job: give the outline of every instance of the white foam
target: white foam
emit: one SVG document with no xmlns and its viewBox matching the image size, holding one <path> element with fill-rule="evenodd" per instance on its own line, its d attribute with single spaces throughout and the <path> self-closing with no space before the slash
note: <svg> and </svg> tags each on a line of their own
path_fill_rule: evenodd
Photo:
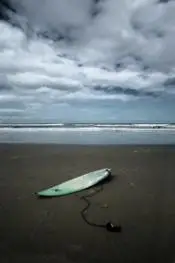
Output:
<svg viewBox="0 0 175 263">
<path fill-rule="evenodd" d="M 122 132 L 154 132 L 171 131 L 175 131 L 175 126 L 173 127 L 168 127 L 154 128 L 151 126 L 146 127 L 148 126 L 139 127 L 135 126 L 136 127 L 122 126 L 118 126 L 118 127 L 110 125 L 108 126 L 93 126 L 77 127 L 64 127 L 64 125 L 60 125 L 60 127 L 55 126 L 57 125 L 50 127 L 45 127 L 45 125 L 41 126 L 43 127 L 33 127 L 35 126 L 29 127 L 21 127 L 17 128 L 9 127 L 0 127 L 0 131 L 5 132 L 51 132 L 101 132 L 105 131 Z"/>
</svg>

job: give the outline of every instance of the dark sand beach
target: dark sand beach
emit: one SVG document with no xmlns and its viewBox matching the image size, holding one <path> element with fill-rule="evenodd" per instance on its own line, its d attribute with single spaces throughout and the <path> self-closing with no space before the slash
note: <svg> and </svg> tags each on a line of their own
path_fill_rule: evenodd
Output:
<svg viewBox="0 0 175 263">
<path fill-rule="evenodd" d="M 145 263 L 149 262 L 170 263 L 175 262 L 175 147 L 171 146 L 74 146 L 52 145 L 20 145 L 0 144 L 0 262 L 26 262 L 39 263 L 49 262 L 70 263 L 75 262 L 88 263 L 92 262 Z M 109 220 L 121 223 L 123 229 L 121 233 L 111 233 L 102 228 L 91 227 L 82 220 L 80 213 L 85 204 L 81 199 L 74 195 L 59 198 L 45 199 L 37 199 L 34 193 L 42 189 L 50 187 L 63 181 L 103 167 L 112 168 L 113 180 L 104 186 L 104 190 L 92 198 L 92 205 L 88 213 L 88 218 L 94 222 L 103 223 Z M 107 204 L 106 209 L 103 205 Z"/>
</svg>

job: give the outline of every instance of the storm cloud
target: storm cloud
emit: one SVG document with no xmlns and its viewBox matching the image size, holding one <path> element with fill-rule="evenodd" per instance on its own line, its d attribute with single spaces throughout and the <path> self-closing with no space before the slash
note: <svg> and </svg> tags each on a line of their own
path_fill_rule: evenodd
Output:
<svg viewBox="0 0 175 263">
<path fill-rule="evenodd" d="M 3 118 L 3 111 L 9 107 L 11 113 L 15 115 L 17 111 L 23 111 L 23 115 L 33 115 L 40 113 L 45 112 L 46 106 L 50 112 L 55 111 L 55 104 L 61 112 L 63 105 L 79 105 L 84 102 L 91 108 L 94 102 L 100 105 L 104 102 L 111 101 L 115 108 L 115 103 L 121 102 L 128 103 L 144 98 L 156 100 L 158 98 L 164 99 L 170 97 L 175 99 L 174 85 L 175 73 L 175 54 L 174 50 L 175 42 L 175 1 L 139 0 L 56 0 L 11 0 L 7 1 L 3 0 L 0 7 L 0 101 L 4 101 L 0 105 L 2 110 L 0 113 Z M 76 111 L 79 112 L 79 106 Z"/>
</svg>

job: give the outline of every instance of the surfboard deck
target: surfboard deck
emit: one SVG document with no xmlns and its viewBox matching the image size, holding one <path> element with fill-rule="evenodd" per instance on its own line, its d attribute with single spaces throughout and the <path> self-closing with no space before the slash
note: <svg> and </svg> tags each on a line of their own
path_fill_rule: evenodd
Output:
<svg viewBox="0 0 175 263">
<path fill-rule="evenodd" d="M 44 190 L 40 191 L 36 193 L 39 197 L 51 197 L 62 196 L 77 192 L 91 187 L 91 186 L 95 185 L 101 181 L 105 179 L 111 175 L 111 169 L 107 168 L 102 169 L 98 170 L 97 170 L 80 176 L 69 180 L 57 185 Z"/>
</svg>

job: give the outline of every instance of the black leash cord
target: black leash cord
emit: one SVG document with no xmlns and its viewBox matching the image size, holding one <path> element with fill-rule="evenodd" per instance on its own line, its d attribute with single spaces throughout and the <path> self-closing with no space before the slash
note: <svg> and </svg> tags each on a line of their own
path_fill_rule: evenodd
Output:
<svg viewBox="0 0 175 263">
<path fill-rule="evenodd" d="M 105 229 L 111 232 L 121 232 L 121 226 L 119 225 L 112 224 L 110 221 L 106 224 L 99 224 L 91 222 L 87 219 L 86 215 L 91 204 L 90 200 L 88 198 L 92 197 L 103 190 L 103 185 L 99 185 L 101 186 L 94 192 L 90 194 L 82 196 L 81 197 L 80 196 L 76 194 L 76 196 L 80 197 L 81 198 L 79 199 L 83 199 L 86 203 L 86 206 L 82 209 L 80 213 L 82 218 L 88 225 L 96 227 L 107 228 Z"/>
<path fill-rule="evenodd" d="M 86 215 L 91 204 L 90 200 L 88 198 L 95 196 L 95 195 L 103 190 L 103 186 L 101 185 L 96 191 L 90 194 L 82 196 L 82 197 L 79 198 L 83 200 L 86 202 L 86 206 L 80 211 L 82 212 L 80 212 L 83 219 L 88 225 L 97 227 L 101 227 L 105 228 L 107 226 L 103 224 L 103 225 L 91 222 L 87 219 Z"/>
</svg>

